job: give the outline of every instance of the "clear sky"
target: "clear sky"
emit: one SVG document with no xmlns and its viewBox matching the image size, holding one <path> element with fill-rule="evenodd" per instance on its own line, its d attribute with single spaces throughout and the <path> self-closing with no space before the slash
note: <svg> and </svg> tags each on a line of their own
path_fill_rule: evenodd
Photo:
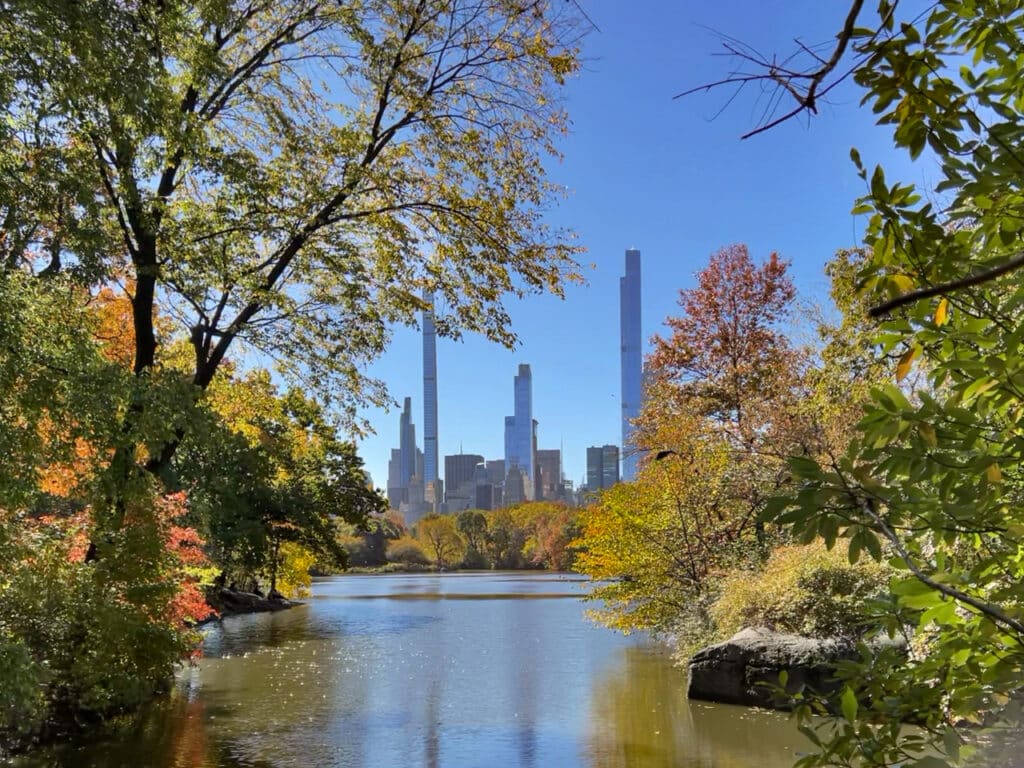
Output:
<svg viewBox="0 0 1024 768">
<path fill-rule="evenodd" d="M 550 179 L 569 188 L 571 196 L 550 215 L 551 222 L 575 229 L 587 251 L 581 259 L 588 285 L 569 288 L 564 302 L 545 295 L 509 305 L 520 344 L 513 352 L 474 336 L 459 343 L 438 339 L 439 449 L 442 473 L 444 456 L 462 450 L 492 459 L 503 456 L 503 420 L 513 409 L 513 377 L 520 362 L 531 364 L 539 448 L 563 448 L 564 474 L 578 485 L 585 471 L 586 446 L 620 442 L 618 278 L 623 274 L 625 249 L 636 246 L 642 253 L 643 332 L 646 339 L 662 330 L 665 317 L 677 312 L 678 289 L 688 287 L 711 253 L 726 244 L 743 242 L 759 260 L 775 249 L 789 261 L 802 298 L 827 302 L 823 265 L 838 248 L 857 246 L 864 222 L 849 213 L 855 198 L 866 190 L 848 156 L 855 145 L 867 166 L 882 163 L 889 178 L 922 183 L 932 170 L 928 163 L 914 165 L 893 151 L 889 131 L 875 126 L 870 110 L 859 106 L 861 92 L 852 82 L 837 90 L 815 119 L 798 118 L 744 142 L 738 137 L 756 123 L 765 103 L 753 89 L 742 94 L 720 115 L 728 91 L 672 99 L 680 91 L 723 77 L 730 67 L 713 28 L 768 52 L 791 53 L 794 36 L 809 44 L 827 43 L 841 26 L 846 4 L 804 0 L 721 0 L 711 3 L 670 0 L 580 0 L 598 27 L 584 42 L 585 69 L 568 86 L 566 104 L 573 126 L 561 146 L 565 161 L 550 165 Z M 411 395 L 418 442 L 422 448 L 423 426 L 421 341 L 416 330 L 398 329 L 387 353 L 369 372 L 385 381 L 396 401 Z M 360 451 L 377 487 L 386 486 L 389 449 L 398 446 L 399 409 L 364 411 L 377 433 L 361 441 Z"/>
</svg>

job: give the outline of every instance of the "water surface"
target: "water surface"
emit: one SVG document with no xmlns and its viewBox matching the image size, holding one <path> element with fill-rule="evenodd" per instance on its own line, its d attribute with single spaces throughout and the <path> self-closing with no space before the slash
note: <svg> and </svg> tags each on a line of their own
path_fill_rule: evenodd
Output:
<svg viewBox="0 0 1024 768">
<path fill-rule="evenodd" d="M 217 768 L 728 768 L 784 768 L 807 745 L 784 714 L 686 701 L 684 677 L 662 650 L 640 636 L 625 637 L 590 623 L 584 615 L 585 582 L 572 575 L 516 573 L 437 574 L 348 576 L 317 580 L 309 603 L 285 612 L 228 618 L 207 632 L 204 660 L 180 676 L 173 694 L 107 739 L 46 751 L 18 761 L 17 766 Z"/>
</svg>

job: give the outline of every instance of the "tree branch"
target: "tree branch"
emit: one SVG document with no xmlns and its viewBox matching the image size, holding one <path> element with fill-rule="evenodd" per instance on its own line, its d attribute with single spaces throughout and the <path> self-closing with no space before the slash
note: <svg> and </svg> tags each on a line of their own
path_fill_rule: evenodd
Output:
<svg viewBox="0 0 1024 768">
<path fill-rule="evenodd" d="M 985 283 L 1024 266 L 1024 254 L 1020 254 L 1001 265 L 975 273 L 971 275 L 934 286 L 918 289 L 868 309 L 868 315 L 873 318 L 879 318 L 889 314 L 892 310 L 915 302 L 919 300 L 929 298 Z"/>
</svg>

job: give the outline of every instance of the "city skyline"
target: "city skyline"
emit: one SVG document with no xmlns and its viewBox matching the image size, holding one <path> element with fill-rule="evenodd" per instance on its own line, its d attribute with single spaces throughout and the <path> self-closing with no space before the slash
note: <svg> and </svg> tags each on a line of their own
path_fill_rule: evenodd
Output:
<svg viewBox="0 0 1024 768">
<path fill-rule="evenodd" d="M 492 459 L 502 455 L 509 375 L 521 361 L 531 363 L 535 417 L 540 423 L 542 445 L 564 447 L 563 472 L 578 485 L 584 477 L 587 446 L 621 443 L 621 414 L 619 284 L 624 249 L 634 246 L 644 255 L 641 294 L 642 347 L 645 355 L 667 316 L 678 314 L 678 290 L 694 286 L 694 275 L 718 248 L 744 242 L 758 261 L 775 251 L 792 263 L 791 272 L 803 302 L 828 306 L 828 282 L 822 267 L 837 249 L 860 246 L 865 217 L 850 214 L 856 198 L 868 189 L 849 159 L 849 148 L 856 146 L 867 166 L 882 162 L 891 178 L 918 181 L 931 172 L 926 158 L 915 165 L 893 150 L 888 130 L 874 126 L 874 115 L 857 106 L 861 94 L 852 82 L 835 88 L 812 121 L 795 120 L 743 142 L 739 138 L 756 120 L 753 98 L 743 99 L 720 113 L 724 97 L 696 95 L 674 100 L 680 91 L 721 77 L 720 40 L 709 28 L 717 28 L 725 16 L 735 21 L 728 32 L 766 51 L 797 34 L 811 42 L 834 37 L 834 19 L 809 0 L 796 0 L 782 12 L 733 0 L 706 6 L 625 5 L 596 0 L 587 9 L 604 32 L 587 38 L 588 73 L 569 82 L 564 105 L 572 120 L 571 132 L 558 145 L 565 157 L 549 162 L 550 180 L 568 191 L 564 202 L 543 215 L 547 224 L 575 229 L 586 252 L 578 257 L 585 284 L 567 284 L 564 301 L 548 295 L 506 299 L 507 326 L 519 336 L 520 345 L 511 351 L 470 332 L 458 340 L 437 337 L 440 456 L 458 452 L 459 443 Z M 389 411 L 367 407 L 359 412 L 376 432 L 360 440 L 360 452 L 377 485 L 383 485 L 390 448 L 397 444 L 397 411 L 404 395 L 413 394 L 415 414 L 422 412 L 418 359 L 422 344 L 419 327 L 397 327 L 386 352 L 367 372 L 385 383 L 398 404 Z M 439 297 L 438 318 L 449 310 Z"/>
</svg>

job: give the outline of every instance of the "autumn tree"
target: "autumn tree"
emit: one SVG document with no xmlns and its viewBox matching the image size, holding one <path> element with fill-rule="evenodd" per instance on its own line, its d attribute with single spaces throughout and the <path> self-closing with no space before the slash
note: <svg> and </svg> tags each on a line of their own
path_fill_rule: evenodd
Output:
<svg viewBox="0 0 1024 768">
<path fill-rule="evenodd" d="M 680 315 L 667 317 L 665 324 L 672 331 L 669 337 L 656 336 L 650 363 L 653 372 L 676 384 L 687 402 L 723 425 L 738 440 L 747 441 L 770 418 L 764 407 L 787 395 L 793 380 L 784 374 L 798 366 L 798 359 L 785 334 L 787 320 L 792 312 L 795 289 L 786 272 L 788 265 L 773 252 L 761 266 L 752 261 L 746 246 L 738 243 L 717 251 L 697 276 L 697 286 L 679 291 Z"/>
<path fill-rule="evenodd" d="M 681 314 L 666 321 L 672 335 L 655 338 L 645 402 L 636 426 L 636 440 L 647 452 L 635 481 L 605 491 L 581 515 L 576 566 L 599 582 L 591 595 L 606 606 L 598 615 L 607 623 L 625 630 L 637 628 L 673 633 L 684 652 L 714 637 L 714 624 L 708 612 L 729 569 L 755 569 L 768 552 L 770 539 L 760 523 L 767 499 L 787 475 L 784 460 L 793 445 L 805 442 L 809 433 L 797 404 L 802 388 L 803 357 L 789 342 L 784 332 L 795 294 L 784 263 L 773 253 L 765 263 L 756 265 L 743 245 L 719 250 L 697 276 L 697 286 L 680 292 Z"/>
<path fill-rule="evenodd" d="M 741 521 L 742 530 L 755 523 L 763 545 L 764 534 L 758 519 L 766 494 L 781 481 L 784 459 L 797 444 L 805 451 L 808 432 L 796 406 L 803 384 L 804 355 L 793 347 L 785 334 L 796 291 L 786 272 L 788 265 L 773 252 L 760 266 L 752 260 L 745 245 L 733 245 L 715 252 L 697 276 L 697 286 L 680 291 L 681 315 L 665 319 L 672 335 L 655 337 L 650 363 L 652 390 L 638 422 L 638 442 L 655 456 L 686 455 L 672 440 L 688 438 L 675 424 L 688 422 L 682 414 L 694 412 L 706 418 L 728 443 L 731 452 L 725 496 L 720 502 L 733 511 L 721 514 Z"/>
<path fill-rule="evenodd" d="M 445 569 L 457 564 L 464 554 L 466 545 L 465 541 L 460 534 L 454 516 L 433 514 L 423 518 L 416 525 L 416 538 L 422 545 L 427 554 L 439 568 Z"/>
</svg>

